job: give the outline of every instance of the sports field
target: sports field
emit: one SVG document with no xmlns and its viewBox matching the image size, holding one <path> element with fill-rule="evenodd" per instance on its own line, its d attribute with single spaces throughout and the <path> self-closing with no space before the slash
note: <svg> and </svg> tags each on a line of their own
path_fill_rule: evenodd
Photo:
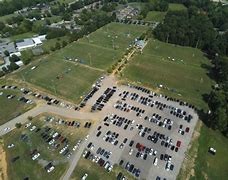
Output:
<svg viewBox="0 0 228 180">
<path fill-rule="evenodd" d="M 83 63 L 94 67 L 106 70 L 113 64 L 119 60 L 124 53 L 128 47 L 134 40 L 135 38 L 140 36 L 144 32 L 147 30 L 147 27 L 143 27 L 139 26 L 122 24 L 118 23 L 110 23 L 87 36 L 70 45 L 63 49 L 58 53 L 55 54 L 57 58 L 64 57 L 77 58 Z"/>
<path fill-rule="evenodd" d="M 148 13 L 145 19 L 143 20 L 147 21 L 151 21 L 162 22 L 165 17 L 166 13 L 166 12 L 155 11 L 152 11 L 148 12 Z"/>
<path fill-rule="evenodd" d="M 52 56 L 41 61 L 33 64 L 29 66 L 25 69 L 19 72 L 16 76 L 28 82 L 38 86 L 50 92 L 55 95 L 58 95 L 67 99 L 74 101 L 78 101 L 80 96 L 84 94 L 90 89 L 92 85 L 96 80 L 102 73 L 100 71 L 88 68 L 81 65 L 77 65 L 60 59 L 56 59 Z M 30 68 L 34 66 L 38 67 L 32 70 Z"/>
<path fill-rule="evenodd" d="M 209 92 L 213 83 L 209 78 L 207 74 L 210 67 L 209 61 L 203 54 L 200 50 L 188 47 L 175 46 L 175 45 L 164 43 L 154 39 L 150 39 L 142 54 L 137 54 L 123 72 L 123 75 L 126 79 L 152 87 L 156 88 L 160 85 L 162 85 L 161 91 L 166 93 L 166 94 L 174 96 L 199 106 L 200 107 L 206 107 L 206 105 L 202 99 L 202 95 Z"/>
<path fill-rule="evenodd" d="M 15 74 L 12 78 L 19 78 L 24 81 L 26 81 L 52 93 L 68 99 L 69 100 L 78 101 L 80 97 L 88 91 L 96 80 L 102 74 L 124 54 L 125 50 L 134 39 L 142 34 L 147 28 L 132 25 L 128 25 L 115 23 L 111 23 L 91 34 L 90 35 L 70 44 L 64 48 L 56 51 L 36 62 L 34 62 L 29 66 Z M 70 61 L 69 60 L 77 60 L 78 63 Z M 30 69 L 34 66 L 38 67 L 33 70 Z"/>
</svg>

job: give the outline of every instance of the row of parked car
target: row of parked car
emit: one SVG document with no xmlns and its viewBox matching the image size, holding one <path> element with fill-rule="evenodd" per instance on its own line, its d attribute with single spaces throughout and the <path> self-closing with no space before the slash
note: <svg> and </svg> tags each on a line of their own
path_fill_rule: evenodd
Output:
<svg viewBox="0 0 228 180">
<path fill-rule="evenodd" d="M 92 160 L 91 161 L 96 163 L 100 166 L 105 168 L 108 172 L 112 171 L 113 167 L 113 166 L 110 162 L 105 160 L 106 156 L 105 158 L 103 157 L 99 157 L 102 155 L 104 156 L 104 153 L 107 152 L 103 149 L 99 149 L 98 147 L 99 151 L 97 154 L 98 155 L 95 155 L 90 151 L 86 149 L 83 153 L 82 157 L 83 156 L 86 159 Z M 101 153 L 102 151 L 102 154 Z"/>
<path fill-rule="evenodd" d="M 102 95 L 98 98 L 93 106 L 92 105 L 91 111 L 95 111 L 97 110 L 101 111 L 103 108 L 105 104 L 106 104 L 116 91 L 116 87 L 115 86 L 111 88 L 107 88 Z"/>
</svg>

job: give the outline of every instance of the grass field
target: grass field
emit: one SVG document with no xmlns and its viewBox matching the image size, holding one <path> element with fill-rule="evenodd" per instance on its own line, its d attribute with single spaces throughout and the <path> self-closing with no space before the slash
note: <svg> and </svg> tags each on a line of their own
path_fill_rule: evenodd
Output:
<svg viewBox="0 0 228 180">
<path fill-rule="evenodd" d="M 29 66 L 25 69 L 19 72 L 15 76 L 21 78 L 28 82 L 38 86 L 52 93 L 66 98 L 73 101 L 77 102 L 79 99 L 79 97 L 86 93 L 91 87 L 93 83 L 102 73 L 102 72 L 78 65 L 72 64 L 74 63 L 67 62 L 62 59 L 57 59 L 53 56 L 45 59 L 40 62 L 36 62 Z M 37 69 L 31 70 L 31 67 L 37 65 Z M 85 77 L 82 75 L 86 73 Z"/>
<path fill-rule="evenodd" d="M 0 90 L 0 92 L 3 92 L 3 95 L 0 96 L 0 125 L 1 125 L 7 122 L 11 119 L 19 115 L 33 107 L 30 105 L 28 105 L 24 103 L 20 102 L 17 100 L 20 94 L 21 93 L 15 92 L 17 91 L 7 90 Z M 7 99 L 6 95 L 11 95 L 9 94 L 13 94 L 17 96 L 13 99 Z"/>
<path fill-rule="evenodd" d="M 170 2 L 168 10 L 173 11 L 178 11 L 187 10 L 187 9 L 183 4 L 171 3 Z"/>
<path fill-rule="evenodd" d="M 111 23 L 91 34 L 90 35 L 70 44 L 66 47 L 54 52 L 47 56 L 42 58 L 42 60 L 34 63 L 12 76 L 12 78 L 19 78 L 42 88 L 54 94 L 59 95 L 73 101 L 78 101 L 80 97 L 88 91 L 95 80 L 109 68 L 115 62 L 117 62 L 131 42 L 137 37 L 141 35 L 147 28 L 143 28 L 138 26 L 120 24 L 116 23 Z M 76 65 L 74 62 L 70 62 L 66 60 L 66 57 L 80 60 L 81 64 Z M 44 47 L 47 48 L 51 46 L 51 44 L 56 42 L 56 39 L 51 42 L 44 43 Z M 37 69 L 31 70 L 32 66 L 37 66 Z"/>
<path fill-rule="evenodd" d="M 192 145 L 190 149 L 189 149 L 187 153 L 188 157 L 185 163 L 185 165 L 181 170 L 177 179 L 179 180 L 186 179 L 196 180 L 213 179 L 225 179 L 228 175 L 227 167 L 228 161 L 228 157 L 226 156 L 228 147 L 228 139 L 221 135 L 220 132 L 215 131 L 208 128 L 203 124 L 201 123 L 202 124 L 201 128 L 197 128 L 197 133 L 199 137 L 197 138 L 193 138 Z M 208 152 L 209 147 L 214 147 L 217 151 L 215 156 L 214 156 Z"/>
<path fill-rule="evenodd" d="M 196 161 L 195 168 L 195 177 L 191 179 L 226 179 L 228 176 L 227 166 L 228 162 L 227 149 L 228 151 L 228 139 L 223 136 L 218 132 L 210 129 L 205 126 L 203 126 L 201 130 L 201 134 L 199 138 L 199 144 L 197 157 L 195 161 Z M 212 155 L 207 152 L 209 147 L 214 147 L 217 151 L 216 155 L 214 156 Z"/>
<path fill-rule="evenodd" d="M 166 12 L 155 11 L 152 11 L 148 12 L 148 13 L 145 19 L 143 20 L 147 21 L 151 21 L 162 22 L 164 20 L 166 13 Z"/>
<path fill-rule="evenodd" d="M 20 35 L 11 36 L 10 39 L 12 41 L 21 40 L 27 38 L 32 38 L 34 34 L 35 36 L 35 33 L 31 32 L 27 32 L 29 33 L 18 34 Z"/>
<path fill-rule="evenodd" d="M 116 178 L 119 172 L 122 172 L 128 180 L 132 180 L 134 179 L 131 175 L 121 168 L 116 166 L 114 166 L 113 171 L 108 173 L 104 168 L 99 166 L 98 164 L 94 163 L 89 160 L 82 158 L 81 158 L 78 163 L 71 177 L 71 180 L 80 180 L 85 173 L 89 174 L 88 175 L 87 180 L 108 180 L 116 180 Z"/>
<path fill-rule="evenodd" d="M 6 153 L 6 158 L 8 166 L 7 172 L 9 179 L 14 180 L 20 180 L 26 178 L 24 177 L 29 177 L 29 179 L 59 179 L 63 173 L 66 167 L 66 161 L 57 153 L 47 149 L 47 145 L 42 139 L 39 134 L 40 133 L 31 132 L 27 129 L 17 129 L 10 133 L 4 136 L 4 142 Z M 49 173 L 46 172 L 43 166 L 49 162 L 54 160 L 59 163 L 57 164 L 53 172 Z M 41 156 L 40 156 L 39 160 L 33 161 L 30 156 L 30 152 L 35 149 L 36 149 L 40 152 Z M 20 137 L 22 133 L 27 134 L 29 138 L 27 142 L 21 141 Z M 17 156 L 21 156 L 15 163 L 11 162 L 12 157 L 13 158 Z M 16 146 L 8 150 L 7 146 L 12 143 Z"/>
<path fill-rule="evenodd" d="M 209 92 L 213 83 L 207 75 L 210 64 L 208 59 L 204 57 L 201 51 L 193 48 L 187 47 L 176 46 L 171 44 L 161 42 L 157 40 L 150 39 L 142 54 L 137 54 L 123 72 L 123 76 L 132 81 L 136 82 L 141 83 L 150 87 L 157 87 L 160 85 L 164 85 L 161 91 L 166 93 L 168 95 L 174 96 L 196 105 L 200 107 L 207 108 L 206 103 L 202 99 L 202 95 Z"/>
<path fill-rule="evenodd" d="M 56 131 L 61 134 L 61 135 L 68 138 L 69 149 L 72 150 L 73 147 L 79 139 L 83 139 L 88 132 L 89 128 L 84 128 L 84 121 L 73 119 L 67 119 L 63 117 L 59 117 L 55 116 L 56 119 L 60 118 L 66 121 L 76 121 L 81 123 L 80 128 L 72 127 L 67 126 L 62 124 L 60 125 L 55 123 L 55 121 L 49 122 L 44 121 L 46 117 L 54 116 L 48 114 L 44 114 L 34 118 L 31 122 L 32 124 L 27 130 L 25 127 L 21 127 L 21 129 L 16 129 L 3 137 L 4 147 L 6 152 L 8 168 L 8 173 L 9 179 L 24 179 L 25 177 L 29 177 L 29 179 L 59 179 L 63 174 L 66 169 L 67 165 L 67 158 L 59 154 L 59 150 L 65 146 L 59 142 L 61 144 L 59 148 L 55 150 L 42 139 L 41 134 L 44 130 L 44 127 L 47 126 L 51 128 L 50 133 L 53 129 L 55 133 Z M 55 168 L 53 172 L 48 173 L 44 170 L 44 166 L 51 161 L 55 164 Z M 41 154 L 38 160 L 33 161 L 30 156 L 29 153 L 35 149 L 37 149 Z M 38 132 L 28 130 L 34 125 L 42 129 Z M 28 140 L 24 141 L 20 138 L 22 133 L 28 135 Z M 13 163 L 11 159 L 15 157 L 20 156 L 19 160 Z M 12 143 L 16 146 L 12 147 L 14 148 L 8 149 L 7 146 Z"/>
</svg>

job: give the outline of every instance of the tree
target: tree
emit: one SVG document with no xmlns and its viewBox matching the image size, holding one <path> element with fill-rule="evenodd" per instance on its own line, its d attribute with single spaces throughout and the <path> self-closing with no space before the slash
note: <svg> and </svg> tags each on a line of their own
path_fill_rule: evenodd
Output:
<svg viewBox="0 0 228 180">
<path fill-rule="evenodd" d="M 67 46 L 67 42 L 66 41 L 62 41 L 62 47 L 63 47 Z"/>
<path fill-rule="evenodd" d="M 16 62 L 20 60 L 20 59 L 17 55 L 13 55 L 9 58 L 10 62 Z"/>
<path fill-rule="evenodd" d="M 33 118 L 32 116 L 28 116 L 27 118 L 30 122 L 31 120 L 32 122 Z"/>
<path fill-rule="evenodd" d="M 2 71 L 0 71 L 0 77 L 4 76 L 6 74 Z"/>
<path fill-rule="evenodd" d="M 0 21 L 0 31 L 1 31 L 5 28 L 5 24 L 4 23 Z"/>
<path fill-rule="evenodd" d="M 19 129 L 20 127 L 21 129 L 22 124 L 21 123 L 17 123 L 16 122 L 15 127 Z"/>
<path fill-rule="evenodd" d="M 5 56 L 9 56 L 10 55 L 9 51 L 5 50 L 4 53 Z"/>
<path fill-rule="evenodd" d="M 59 42 L 56 42 L 55 46 L 55 50 L 56 48 L 57 50 L 61 48 L 61 46 Z"/>
<path fill-rule="evenodd" d="M 12 71 L 16 70 L 20 67 L 14 62 L 11 62 L 9 66 L 8 67 L 9 70 Z"/>
<path fill-rule="evenodd" d="M 23 62 L 24 66 L 25 65 L 29 64 L 32 60 L 33 56 L 32 50 L 28 50 L 21 52 L 21 58 Z"/>
</svg>

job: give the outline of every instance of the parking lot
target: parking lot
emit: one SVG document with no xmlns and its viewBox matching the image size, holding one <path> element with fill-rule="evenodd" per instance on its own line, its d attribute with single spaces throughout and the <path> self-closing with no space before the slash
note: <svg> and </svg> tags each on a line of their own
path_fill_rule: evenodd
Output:
<svg viewBox="0 0 228 180">
<path fill-rule="evenodd" d="M 112 82 L 106 83 L 104 79 L 104 84 L 87 103 L 91 108 L 91 112 L 102 111 L 106 114 L 94 133 L 88 139 L 88 145 L 85 152 L 83 153 L 83 157 L 90 159 L 107 169 L 107 171 L 111 171 L 114 164 L 118 164 L 127 170 L 132 175 L 139 179 L 176 179 L 184 157 L 198 118 L 193 106 L 184 102 L 154 93 L 142 87 L 128 85 L 124 86 L 116 86 L 116 84 L 111 86 Z"/>
</svg>

